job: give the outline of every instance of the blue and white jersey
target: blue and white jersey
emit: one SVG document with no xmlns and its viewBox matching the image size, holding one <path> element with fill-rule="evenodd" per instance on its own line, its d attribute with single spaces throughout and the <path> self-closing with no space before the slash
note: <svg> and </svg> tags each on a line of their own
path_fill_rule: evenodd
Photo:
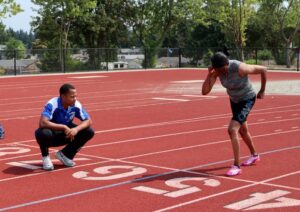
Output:
<svg viewBox="0 0 300 212">
<path fill-rule="evenodd" d="M 51 122 L 59 124 L 63 124 L 69 126 L 72 122 L 74 118 L 75 117 L 81 120 L 82 121 L 89 119 L 89 115 L 82 106 L 80 102 L 76 100 L 75 104 L 74 106 L 70 106 L 66 109 L 63 107 L 62 102 L 60 97 L 55 97 L 48 101 L 44 108 L 43 113 L 42 111 L 42 116 L 47 117 Z"/>
</svg>

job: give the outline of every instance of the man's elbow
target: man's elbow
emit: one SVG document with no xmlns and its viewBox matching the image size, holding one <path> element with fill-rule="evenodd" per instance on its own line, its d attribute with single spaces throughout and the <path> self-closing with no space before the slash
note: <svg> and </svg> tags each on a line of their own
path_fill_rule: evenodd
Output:
<svg viewBox="0 0 300 212">
<path fill-rule="evenodd" d="M 83 120 L 83 124 L 86 126 L 84 127 L 90 127 L 92 125 L 92 121 L 89 117 L 89 119 L 86 119 L 84 122 Z"/>
<path fill-rule="evenodd" d="M 47 126 L 43 123 L 45 122 L 39 122 L 39 128 L 45 128 Z"/>
<path fill-rule="evenodd" d="M 47 121 L 47 119 L 45 117 L 41 116 L 39 122 L 39 128 L 46 128 L 48 126 Z"/>
<path fill-rule="evenodd" d="M 261 74 L 262 79 L 266 80 L 267 76 L 267 68 L 263 68 L 265 69 L 262 69 Z"/>
<path fill-rule="evenodd" d="M 267 67 L 264 66 L 263 65 L 260 73 L 263 75 L 266 75 L 267 73 Z"/>
</svg>

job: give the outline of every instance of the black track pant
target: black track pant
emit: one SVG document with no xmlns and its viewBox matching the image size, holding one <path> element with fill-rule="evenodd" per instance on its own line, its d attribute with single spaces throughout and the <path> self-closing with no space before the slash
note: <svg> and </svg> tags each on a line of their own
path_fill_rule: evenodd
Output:
<svg viewBox="0 0 300 212">
<path fill-rule="evenodd" d="M 35 136 L 41 150 L 42 156 L 48 156 L 49 154 L 49 147 L 56 147 L 66 145 L 62 150 L 63 154 L 70 159 L 73 159 L 78 151 L 84 146 L 86 142 L 90 140 L 94 135 L 94 130 L 90 127 L 87 128 L 82 130 L 78 132 L 73 141 L 69 140 L 71 139 L 66 138 L 64 131 L 57 131 L 46 128 L 40 128 L 35 131 Z M 75 127 L 76 125 L 72 126 Z"/>
</svg>

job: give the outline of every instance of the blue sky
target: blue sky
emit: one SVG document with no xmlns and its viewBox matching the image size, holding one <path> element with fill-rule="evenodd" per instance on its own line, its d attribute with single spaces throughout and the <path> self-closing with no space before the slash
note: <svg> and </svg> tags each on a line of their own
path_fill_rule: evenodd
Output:
<svg viewBox="0 0 300 212">
<path fill-rule="evenodd" d="M 31 16 L 35 16 L 37 14 L 32 10 L 32 6 L 34 8 L 38 7 L 31 2 L 31 0 L 15 0 L 17 3 L 21 5 L 21 6 L 24 11 L 16 15 L 11 17 L 3 18 L 2 19 L 3 24 L 6 25 L 7 30 L 9 27 L 14 29 L 15 30 L 23 30 L 29 32 L 31 28 L 30 25 L 31 20 L 32 20 Z"/>
</svg>

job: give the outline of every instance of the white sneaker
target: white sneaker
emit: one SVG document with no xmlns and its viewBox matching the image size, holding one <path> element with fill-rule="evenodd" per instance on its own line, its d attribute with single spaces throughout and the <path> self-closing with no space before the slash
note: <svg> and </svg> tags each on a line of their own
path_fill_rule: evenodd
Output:
<svg viewBox="0 0 300 212">
<path fill-rule="evenodd" d="M 71 167 L 75 166 L 75 162 L 72 160 L 68 158 L 63 154 L 61 150 L 55 153 L 56 158 L 62 162 L 65 166 Z"/>
<path fill-rule="evenodd" d="M 54 167 L 51 160 L 49 154 L 48 156 L 44 156 L 42 159 L 43 163 L 43 169 L 46 170 L 53 170 L 54 168 Z"/>
</svg>

